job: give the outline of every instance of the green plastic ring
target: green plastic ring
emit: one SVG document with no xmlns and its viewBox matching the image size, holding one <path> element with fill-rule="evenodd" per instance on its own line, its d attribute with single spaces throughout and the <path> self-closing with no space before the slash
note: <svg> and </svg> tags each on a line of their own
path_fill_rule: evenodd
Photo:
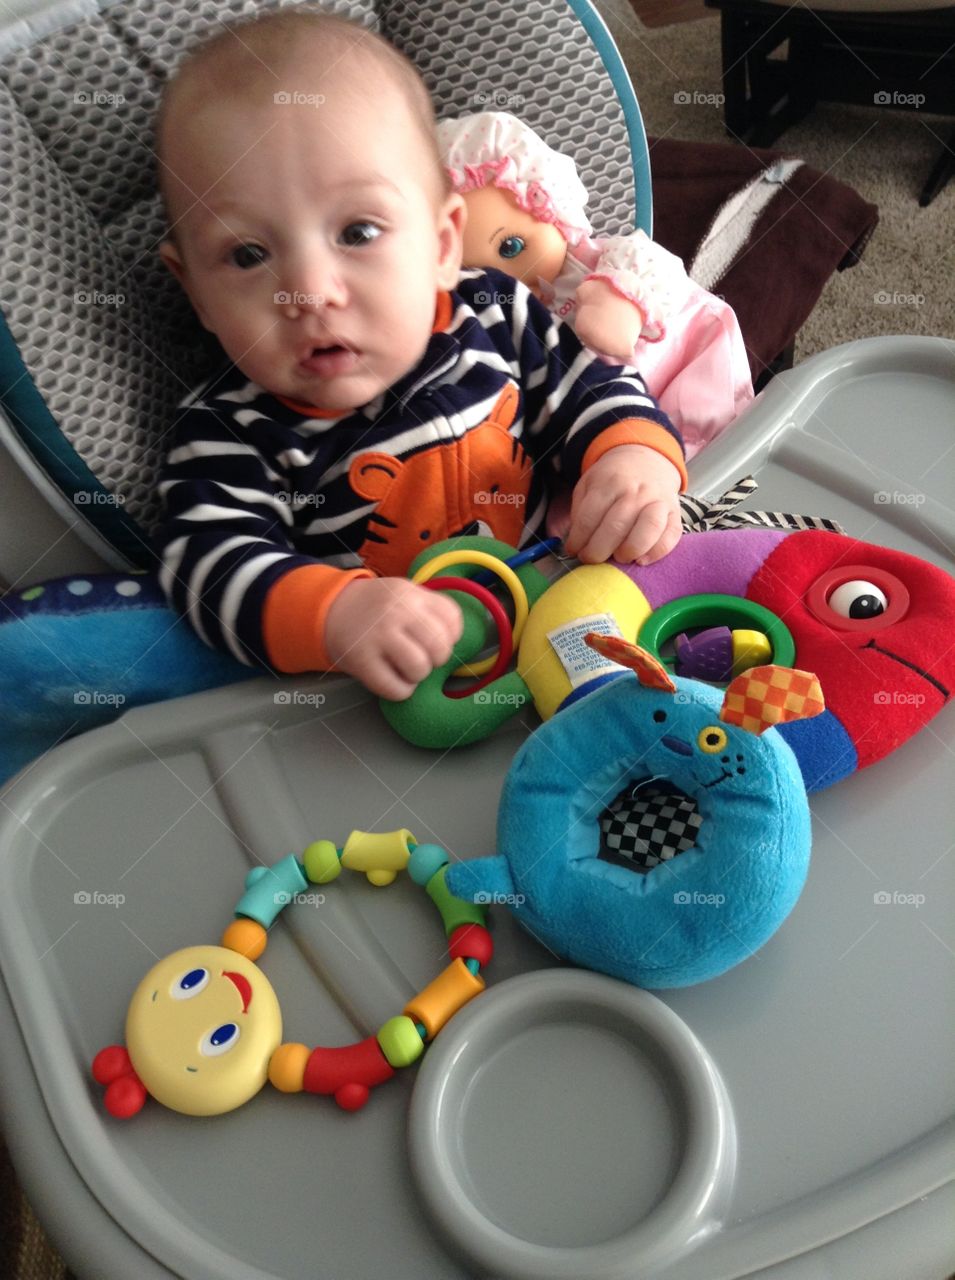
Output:
<svg viewBox="0 0 955 1280">
<path fill-rule="evenodd" d="M 796 650 L 792 634 L 780 618 L 767 608 L 744 598 L 719 593 L 703 593 L 673 600 L 653 612 L 641 628 L 637 639 L 640 645 L 663 663 L 662 646 L 688 628 L 721 625 L 736 628 L 750 628 L 763 631 L 772 646 L 772 662 L 783 667 L 794 667 Z"/>
</svg>

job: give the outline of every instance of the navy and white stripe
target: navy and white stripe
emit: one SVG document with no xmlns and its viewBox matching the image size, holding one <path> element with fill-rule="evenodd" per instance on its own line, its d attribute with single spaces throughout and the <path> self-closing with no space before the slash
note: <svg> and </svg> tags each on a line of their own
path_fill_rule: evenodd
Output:
<svg viewBox="0 0 955 1280">
<path fill-rule="evenodd" d="M 261 619 L 268 590 L 289 570 L 314 562 L 356 568 L 374 507 L 349 487 L 348 472 L 353 457 L 372 449 L 403 458 L 442 442 L 450 443 L 485 421 L 504 385 L 516 382 L 521 400 L 509 434 L 519 440 L 535 464 L 524 537 L 527 541 L 542 530 L 547 469 L 575 483 L 588 445 L 614 422 L 636 417 L 656 422 L 680 439 L 634 368 L 609 364 L 582 347 L 571 327 L 557 322 L 524 285 L 497 271 L 462 271 L 446 331 L 433 334 L 420 364 L 369 405 L 335 419 L 305 418 L 247 379 L 236 366 L 229 364 L 184 400 L 160 480 L 166 515 L 153 540 L 161 562 L 160 582 L 171 605 L 190 620 L 202 640 L 250 665 L 268 665 L 262 641 Z"/>
</svg>

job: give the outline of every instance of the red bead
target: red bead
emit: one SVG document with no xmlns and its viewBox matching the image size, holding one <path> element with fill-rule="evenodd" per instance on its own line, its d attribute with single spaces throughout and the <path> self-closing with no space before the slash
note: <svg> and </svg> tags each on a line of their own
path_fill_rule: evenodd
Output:
<svg viewBox="0 0 955 1280">
<path fill-rule="evenodd" d="M 100 1050 L 95 1057 L 92 1064 L 92 1075 L 98 1084 L 107 1085 L 121 1076 L 133 1071 L 133 1067 L 126 1048 L 121 1045 L 111 1045 Z"/>
<path fill-rule="evenodd" d="M 302 1087 L 307 1092 L 338 1095 L 339 1091 L 357 1084 L 366 1087 L 377 1085 L 394 1076 L 394 1070 L 386 1060 L 375 1035 L 355 1044 L 337 1047 L 317 1047 L 311 1053 L 305 1068 Z"/>
<path fill-rule="evenodd" d="M 140 1080 L 133 1073 L 119 1077 L 108 1085 L 104 1098 L 104 1104 L 108 1112 L 116 1118 L 127 1119 L 138 1113 L 145 1103 L 147 1092 Z"/>
<path fill-rule="evenodd" d="M 452 931 L 448 941 L 448 952 L 451 959 L 476 959 L 483 969 L 490 961 L 493 954 L 493 940 L 488 930 L 484 926 L 473 924 L 462 924 Z"/>
<path fill-rule="evenodd" d="M 343 1109 L 350 1112 L 357 1111 L 365 1105 L 370 1095 L 369 1089 L 365 1086 L 356 1082 L 351 1082 L 340 1087 L 335 1093 L 335 1102 Z"/>
</svg>

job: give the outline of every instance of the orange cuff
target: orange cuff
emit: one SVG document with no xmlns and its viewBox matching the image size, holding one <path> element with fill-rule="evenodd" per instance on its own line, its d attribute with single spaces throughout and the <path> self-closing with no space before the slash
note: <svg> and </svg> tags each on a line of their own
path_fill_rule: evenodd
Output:
<svg viewBox="0 0 955 1280">
<path fill-rule="evenodd" d="M 628 419 L 616 423 L 605 430 L 591 442 L 584 455 L 581 470 L 581 475 L 610 449 L 620 445 L 641 445 L 654 449 L 674 465 L 680 474 L 680 493 L 686 490 L 688 478 L 680 443 L 660 424 L 648 420 Z"/>
<path fill-rule="evenodd" d="M 369 570 L 361 568 L 346 570 L 316 563 L 291 570 L 276 582 L 267 593 L 263 615 L 263 642 L 268 660 L 278 671 L 290 674 L 311 671 L 335 670 L 326 652 L 324 636 L 327 613 L 343 588 L 357 578 L 370 578 L 375 575 Z"/>
</svg>

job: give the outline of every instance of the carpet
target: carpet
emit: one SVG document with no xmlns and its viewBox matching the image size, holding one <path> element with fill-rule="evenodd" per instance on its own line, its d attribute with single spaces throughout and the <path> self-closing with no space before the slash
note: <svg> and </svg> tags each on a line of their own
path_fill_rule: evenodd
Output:
<svg viewBox="0 0 955 1280">
<path fill-rule="evenodd" d="M 918 207 L 919 192 L 951 128 L 951 121 L 941 116 L 883 108 L 820 103 L 805 121 L 781 135 L 771 149 L 795 156 L 849 185 L 879 207 L 880 221 L 861 261 L 849 271 L 834 274 L 796 340 L 796 361 L 853 339 L 890 334 L 955 335 L 955 180 L 925 209 Z M 636 91 L 648 135 L 704 142 L 729 142 L 722 123 L 719 15 L 662 28 L 646 29 L 625 0 L 594 0 L 624 59 Z"/>
</svg>

